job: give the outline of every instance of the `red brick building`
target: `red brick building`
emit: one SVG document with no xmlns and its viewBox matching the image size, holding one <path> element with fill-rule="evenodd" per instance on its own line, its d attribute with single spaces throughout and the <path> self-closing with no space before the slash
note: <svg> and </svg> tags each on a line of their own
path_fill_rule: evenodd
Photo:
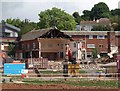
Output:
<svg viewBox="0 0 120 91">
<path fill-rule="evenodd" d="M 15 54 L 16 59 L 31 58 L 41 58 L 39 57 L 48 58 L 50 60 L 57 60 L 64 59 L 65 53 L 65 45 L 68 44 L 71 38 L 71 37 L 63 32 L 60 31 L 60 30 L 53 28 L 47 28 L 49 29 L 33 30 L 23 35 L 20 41 L 19 42 L 17 50 L 16 55 Z"/>
<path fill-rule="evenodd" d="M 118 48 L 119 45 L 120 47 L 120 42 L 118 42 L 120 39 L 120 34 L 119 32 L 109 31 L 100 31 L 102 32 L 98 31 L 63 31 L 67 34 L 69 35 L 74 39 L 72 40 L 81 41 L 83 45 L 83 46 L 86 50 L 86 54 L 84 54 L 88 56 L 86 57 L 91 57 L 92 53 L 92 51 L 95 47 L 96 48 L 98 49 L 98 53 L 101 55 L 105 55 L 103 54 L 107 55 L 107 53 L 108 53 L 114 49 Z"/>
<path fill-rule="evenodd" d="M 73 31 L 61 31 L 57 29 L 53 28 L 47 28 L 49 29 L 33 30 L 23 35 L 20 42 L 19 41 L 18 49 L 16 53 L 16 57 L 17 59 L 30 58 L 38 58 L 40 57 L 47 58 L 50 60 L 60 60 L 65 58 L 65 52 L 66 44 L 69 44 L 72 51 L 73 56 L 76 57 L 76 56 L 78 52 L 78 43 L 81 42 L 82 44 L 82 50 L 84 59 L 86 59 L 88 57 L 92 57 L 92 52 L 94 48 L 97 48 L 98 52 L 98 54 L 102 55 L 106 55 L 111 51 L 114 49 L 118 48 L 118 47 L 120 44 L 120 42 L 118 42 L 120 38 L 120 34 L 119 32 L 109 31 Z"/>
</svg>

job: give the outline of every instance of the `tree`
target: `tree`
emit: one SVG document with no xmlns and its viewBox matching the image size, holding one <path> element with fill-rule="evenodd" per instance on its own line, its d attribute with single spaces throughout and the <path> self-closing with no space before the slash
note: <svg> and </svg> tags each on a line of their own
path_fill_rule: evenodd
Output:
<svg viewBox="0 0 120 91">
<path fill-rule="evenodd" d="M 6 21 L 2 20 L 5 22 L 12 25 L 17 27 L 21 29 L 20 33 L 19 31 L 19 36 L 20 36 L 30 31 L 35 28 L 35 29 L 39 28 L 37 26 L 37 23 L 31 22 L 29 22 L 31 21 L 27 19 L 23 20 L 23 21 L 17 18 L 18 19 L 14 18 L 15 19 L 10 18 L 8 19 L 4 20 Z"/>
<path fill-rule="evenodd" d="M 55 8 L 50 9 L 52 10 L 48 9 L 44 11 L 40 12 L 39 16 L 39 20 L 40 20 L 38 24 L 39 28 L 47 28 L 55 26 L 59 29 L 64 30 L 75 30 L 76 24 L 76 23 L 73 17 L 64 11 L 60 9 L 53 7 Z"/>
<path fill-rule="evenodd" d="M 111 10 L 111 15 L 114 16 L 120 16 L 120 9 L 114 9 L 116 10 Z"/>
<path fill-rule="evenodd" d="M 112 24 L 111 24 L 115 32 L 116 31 L 120 31 L 120 16 L 116 15 L 115 16 L 111 16 L 110 20 L 112 21 Z"/>
<path fill-rule="evenodd" d="M 19 27 L 20 23 L 21 25 L 21 20 L 17 18 L 18 19 L 14 18 L 15 19 L 9 18 L 8 20 L 7 18 L 5 22 L 14 26 Z"/>
<path fill-rule="evenodd" d="M 78 12 L 74 12 L 73 14 L 73 18 L 74 17 L 77 24 L 79 24 L 81 20 L 81 17 Z"/>
<path fill-rule="evenodd" d="M 9 43 L 8 49 L 8 53 L 7 54 L 12 57 L 14 57 L 16 48 L 16 44 L 14 43 Z"/>
<path fill-rule="evenodd" d="M 91 10 L 92 15 L 92 19 L 96 19 L 105 18 L 109 18 L 110 17 L 110 13 L 109 8 L 104 2 L 100 2 L 100 3 L 94 5 L 94 6 Z"/>
<path fill-rule="evenodd" d="M 94 28 L 90 31 L 110 31 L 111 29 L 111 27 L 107 25 L 108 26 L 101 25 L 97 25 L 92 27 Z"/>
<path fill-rule="evenodd" d="M 97 48 L 94 48 L 92 52 L 92 54 L 93 58 L 97 58 L 98 51 Z"/>
<path fill-rule="evenodd" d="M 120 15 L 118 18 L 118 23 L 117 21 L 115 26 L 114 24 L 114 28 L 113 26 L 115 32 L 116 31 L 120 31 Z"/>
<path fill-rule="evenodd" d="M 35 28 L 36 30 L 37 28 L 37 23 L 31 22 L 22 21 L 20 27 L 21 31 L 19 32 L 19 36 L 20 36 L 30 31 Z"/>
<path fill-rule="evenodd" d="M 91 11 L 87 10 L 84 10 L 83 13 L 82 17 L 81 15 L 82 19 L 87 20 L 91 20 Z"/>
</svg>

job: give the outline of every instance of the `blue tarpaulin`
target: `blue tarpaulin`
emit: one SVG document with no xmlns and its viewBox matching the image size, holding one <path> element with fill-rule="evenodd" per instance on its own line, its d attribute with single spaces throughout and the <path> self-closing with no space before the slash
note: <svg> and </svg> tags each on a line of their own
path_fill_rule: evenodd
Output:
<svg viewBox="0 0 120 91">
<path fill-rule="evenodd" d="M 4 75 L 21 75 L 23 70 L 25 70 L 25 63 L 5 63 L 4 66 Z"/>
</svg>

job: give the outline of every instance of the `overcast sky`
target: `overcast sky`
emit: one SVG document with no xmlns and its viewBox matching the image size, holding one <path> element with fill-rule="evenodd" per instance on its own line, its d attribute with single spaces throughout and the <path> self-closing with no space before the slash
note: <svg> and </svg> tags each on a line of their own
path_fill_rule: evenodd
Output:
<svg viewBox="0 0 120 91">
<path fill-rule="evenodd" d="M 72 15 L 75 11 L 79 12 L 80 15 L 82 15 L 82 11 L 85 10 L 91 10 L 91 9 L 94 5 L 95 4 L 99 3 L 100 2 L 105 2 L 108 6 L 111 9 L 109 10 L 113 9 L 118 8 L 118 3 L 120 0 L 1 0 L 0 7 L 0 21 L 1 19 L 14 18 L 21 18 L 19 19 L 24 20 L 26 18 L 30 20 L 30 21 L 34 21 L 35 22 L 39 21 L 39 19 L 38 14 L 42 11 L 46 10 L 47 9 L 51 9 L 53 7 L 61 8 L 61 9 L 66 11 L 68 13 Z"/>
</svg>

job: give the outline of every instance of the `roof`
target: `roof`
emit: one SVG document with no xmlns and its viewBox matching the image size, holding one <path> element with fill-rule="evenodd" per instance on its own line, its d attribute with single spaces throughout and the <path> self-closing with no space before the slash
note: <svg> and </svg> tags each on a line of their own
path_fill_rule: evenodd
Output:
<svg viewBox="0 0 120 91">
<path fill-rule="evenodd" d="M 21 28 L 19 28 L 7 23 L 5 23 L 5 26 L 13 29 L 18 31 L 19 33 L 20 29 Z"/>
<path fill-rule="evenodd" d="M 99 20 L 93 21 L 82 21 L 81 20 L 80 25 L 87 25 L 92 24 L 93 25 L 100 24 L 104 25 L 105 24 L 110 24 L 112 22 L 107 18 L 100 18 Z"/>
<path fill-rule="evenodd" d="M 47 29 L 43 29 L 33 30 L 27 33 L 22 36 L 21 41 L 32 40 L 37 38 L 41 38 L 39 37 L 44 38 L 46 33 L 49 35 L 49 31 L 54 30 L 56 30 L 62 33 L 63 33 L 64 37 L 69 38 L 71 37 L 65 33 L 60 31 L 60 30 L 53 28 L 45 28 Z"/>
<path fill-rule="evenodd" d="M 118 31 L 62 31 L 65 33 L 69 35 L 69 36 L 74 35 L 107 35 L 108 32 L 115 32 L 115 35 L 120 35 L 120 32 Z"/>
<path fill-rule="evenodd" d="M 103 32 L 97 31 L 62 31 L 71 36 L 72 35 L 107 35 L 107 32 L 109 31 L 101 31 Z"/>
<path fill-rule="evenodd" d="M 49 31 L 51 28 L 47 28 L 45 29 L 33 30 L 23 35 L 22 36 L 21 41 L 28 40 L 32 40 L 36 38 L 40 38 L 38 37 L 43 36 L 41 35 Z"/>
<path fill-rule="evenodd" d="M 0 29 L 2 25 L 3 26 L 16 30 L 18 33 L 20 30 L 21 29 L 17 27 L 7 23 L 2 22 L 4 23 L 0 23 Z"/>
</svg>

